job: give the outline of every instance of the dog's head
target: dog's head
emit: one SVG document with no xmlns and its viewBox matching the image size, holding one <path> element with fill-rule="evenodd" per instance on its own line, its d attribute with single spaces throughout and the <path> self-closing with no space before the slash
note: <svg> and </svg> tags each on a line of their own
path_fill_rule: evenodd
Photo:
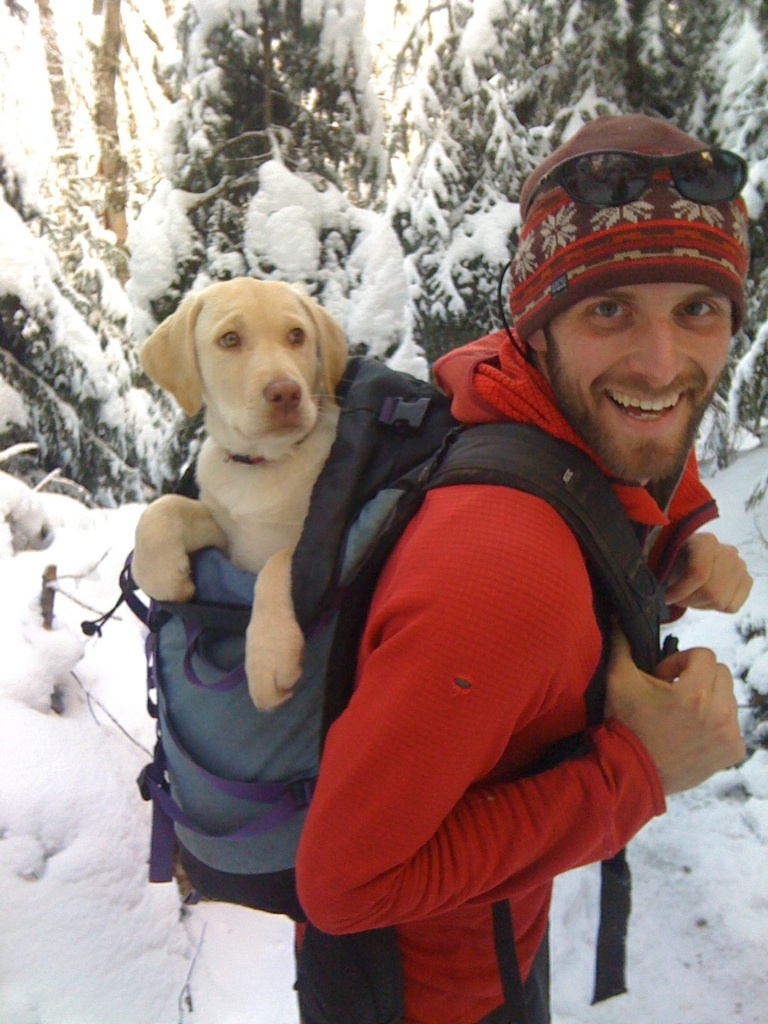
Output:
<svg viewBox="0 0 768 1024">
<path fill-rule="evenodd" d="M 347 350 L 342 328 L 324 309 L 289 285 L 245 277 L 214 284 L 200 292 L 186 296 L 175 313 L 168 317 L 142 345 L 139 358 L 146 373 L 159 385 L 173 395 L 187 415 L 193 415 L 205 406 L 208 431 L 225 446 L 253 453 L 252 447 L 267 436 L 301 436 L 311 429 L 323 404 L 331 401 L 346 364 Z"/>
</svg>

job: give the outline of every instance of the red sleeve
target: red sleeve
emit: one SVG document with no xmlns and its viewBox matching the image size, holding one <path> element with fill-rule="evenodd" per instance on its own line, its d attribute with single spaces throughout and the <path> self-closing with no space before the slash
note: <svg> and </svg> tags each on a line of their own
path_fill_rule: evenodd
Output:
<svg viewBox="0 0 768 1024">
<path fill-rule="evenodd" d="M 552 509 L 539 499 L 503 487 L 465 486 L 431 493 L 387 564 L 372 604 L 360 656 L 358 686 L 349 706 L 330 731 L 297 858 L 299 894 L 310 920 L 327 932 L 347 932 L 423 919 L 467 903 L 520 895 L 568 869 L 612 855 L 664 805 L 658 776 L 645 750 L 632 734 L 614 722 L 592 730 L 592 753 L 531 778 L 519 778 L 519 771 L 556 740 L 584 728 L 583 692 L 597 665 L 602 643 L 592 611 L 591 590 L 581 553 L 570 531 Z"/>
</svg>

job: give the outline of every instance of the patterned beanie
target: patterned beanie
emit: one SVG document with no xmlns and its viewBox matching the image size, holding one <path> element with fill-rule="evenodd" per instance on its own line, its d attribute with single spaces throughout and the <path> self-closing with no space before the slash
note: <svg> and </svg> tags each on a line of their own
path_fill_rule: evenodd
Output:
<svg viewBox="0 0 768 1024">
<path fill-rule="evenodd" d="M 588 123 L 533 171 L 523 186 L 520 202 L 522 224 L 518 248 L 512 261 L 509 303 L 516 332 L 523 342 L 552 319 L 590 295 L 624 285 L 665 282 L 689 282 L 714 288 L 732 300 L 733 331 L 737 332 L 744 315 L 743 284 L 749 258 L 746 209 L 742 198 L 705 206 L 681 197 L 668 177 L 654 175 L 640 199 L 619 207 L 597 207 L 576 202 L 558 185 L 535 192 L 538 184 L 551 169 L 574 155 L 604 150 L 620 150 L 637 153 L 671 155 L 709 148 L 666 122 L 646 115 L 604 116 Z"/>
</svg>

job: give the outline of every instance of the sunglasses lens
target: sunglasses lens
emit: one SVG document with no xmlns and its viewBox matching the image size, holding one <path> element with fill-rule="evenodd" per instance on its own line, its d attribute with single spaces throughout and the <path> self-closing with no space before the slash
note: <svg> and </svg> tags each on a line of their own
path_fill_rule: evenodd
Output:
<svg viewBox="0 0 768 1024">
<path fill-rule="evenodd" d="M 687 154 L 676 158 L 671 168 L 675 186 L 684 197 L 692 201 L 707 204 L 727 201 L 735 198 L 740 192 L 746 181 L 746 165 L 740 157 L 728 151 L 714 150 Z"/>
<path fill-rule="evenodd" d="M 579 156 L 565 162 L 558 170 L 556 180 L 574 200 L 596 206 L 618 206 L 634 201 L 642 194 L 648 179 L 647 167 L 642 158 L 632 154 L 616 152 L 599 152 Z"/>
</svg>

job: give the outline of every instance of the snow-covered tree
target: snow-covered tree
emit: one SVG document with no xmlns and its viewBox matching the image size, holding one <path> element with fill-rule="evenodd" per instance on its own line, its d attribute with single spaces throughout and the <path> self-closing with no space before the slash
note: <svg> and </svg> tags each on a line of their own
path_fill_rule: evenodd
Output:
<svg viewBox="0 0 768 1024">
<path fill-rule="evenodd" d="M 171 78 L 176 97 L 161 153 L 165 174 L 131 233 L 131 280 L 127 290 L 133 305 L 133 332 L 140 340 L 177 306 L 183 293 L 213 281 L 243 275 L 299 282 L 342 322 L 351 345 L 426 371 L 414 352 L 400 348 L 405 287 L 400 246 L 385 216 L 373 211 L 385 184 L 387 161 L 383 147 L 381 111 L 372 85 L 369 49 L 363 31 L 363 0 L 317 0 L 313 4 L 272 0 L 234 0 L 226 5 L 190 0 L 180 21 L 180 60 Z M 167 417 L 165 450 L 183 451 L 190 438 L 179 434 L 179 417 Z"/>
<path fill-rule="evenodd" d="M 706 126 L 706 111 L 709 99 L 718 86 L 717 75 L 703 75 L 702 70 L 717 43 L 734 5 L 717 0 L 700 0 L 696 4 L 666 0 L 635 0 L 631 5 L 633 18 L 637 33 L 635 41 L 641 76 L 636 97 L 639 104 L 675 121 L 683 129 L 698 133 Z"/>
<path fill-rule="evenodd" d="M 727 371 L 700 441 L 701 454 L 716 458 L 720 465 L 727 463 L 748 434 L 760 437 L 768 414 L 768 357 L 764 325 L 768 316 L 768 215 L 762 198 L 768 179 L 768 110 L 765 105 L 768 70 L 764 36 L 759 25 L 762 7 L 758 2 L 733 5 L 717 0 L 704 0 L 700 4 L 663 3 L 658 0 L 643 0 L 634 4 L 638 62 L 641 67 L 645 108 L 673 119 L 680 127 L 706 142 L 734 150 L 746 158 L 750 166 L 750 182 L 744 192 L 750 215 L 751 259 L 747 282 L 747 307 L 744 327 L 734 342 Z"/>
<path fill-rule="evenodd" d="M 744 329 L 735 341 L 729 370 L 724 414 L 719 425 L 724 437 L 720 446 L 721 462 L 726 460 L 738 428 L 762 438 L 768 419 L 768 212 L 764 199 L 768 186 L 768 110 L 765 99 L 768 89 L 768 55 L 765 49 L 765 32 L 758 19 L 761 8 L 755 4 L 755 11 L 735 11 L 725 22 L 708 61 L 712 73 L 717 75 L 719 86 L 708 102 L 707 121 L 718 143 L 742 154 L 750 165 L 750 180 L 745 193 L 750 215 L 751 258 L 747 284 L 747 308 Z"/>
<path fill-rule="evenodd" d="M 166 134 L 163 158 L 165 178 L 158 201 L 169 208 L 165 216 L 166 236 L 173 251 L 163 278 L 142 294 L 143 281 L 135 281 L 134 301 L 149 308 L 150 320 L 159 321 L 177 305 L 180 298 L 198 279 L 221 279 L 249 272 L 269 277 L 274 266 L 250 267 L 244 241 L 247 207 L 260 186 L 261 168 L 274 159 L 321 190 L 332 184 L 351 199 L 371 205 L 384 181 L 386 163 L 381 145 L 381 116 L 370 79 L 370 61 L 363 31 L 362 0 L 317 0 L 313 4 L 278 0 L 234 0 L 226 4 L 190 0 L 179 23 L 181 58 L 170 77 L 176 100 Z M 142 278 L 140 259 L 134 259 L 134 277 Z"/>
<path fill-rule="evenodd" d="M 26 456 L 17 470 L 33 477 L 57 468 L 89 489 L 99 501 L 109 505 L 144 497 L 146 484 L 155 482 L 149 452 L 154 446 L 145 426 L 153 398 L 133 383 L 138 370 L 133 346 L 127 343 L 128 304 L 120 284 L 126 265 L 125 253 L 104 221 L 103 182 L 97 173 L 98 143 L 88 107 L 77 100 L 92 89 L 92 65 L 64 60 L 59 44 L 62 24 L 55 16 L 67 15 L 70 28 L 72 11 L 53 10 L 48 0 L 37 5 L 0 5 L 0 37 L 4 42 L 0 73 L 0 272 L 0 448 L 24 440 L 38 444 L 39 464 Z M 150 92 L 150 81 L 142 89 L 142 98 Z"/>
<path fill-rule="evenodd" d="M 301 281 L 343 323 L 351 344 L 415 369 L 419 344 L 430 357 L 499 325 L 496 286 L 517 242 L 519 190 L 531 168 L 588 118 L 633 109 L 667 116 L 700 138 L 742 152 L 752 167 L 747 191 L 752 249 L 745 320 L 701 449 L 723 462 L 748 435 L 763 436 L 768 405 L 768 226 L 763 198 L 768 184 L 768 4 L 639 0 L 434 0 L 414 7 L 394 2 L 402 48 L 392 61 L 395 90 L 381 110 L 389 43 L 379 52 L 379 78 L 374 80 L 360 0 L 3 0 L 0 17 L 0 444 L 37 440 L 44 457 L 38 474 L 64 461 L 65 471 L 112 503 L 173 480 L 196 426 L 180 422 L 174 404 L 139 375 L 135 347 L 191 288 L 241 273 Z M 121 243 L 119 218 L 109 223 L 109 178 L 124 192 L 128 241 Z M 97 80 L 107 96 L 108 153 L 95 128 Z"/>
<path fill-rule="evenodd" d="M 617 112 L 623 104 L 623 65 L 614 55 L 622 50 L 628 23 L 623 3 L 607 0 L 589 4 L 556 2 L 536 6 L 517 0 L 450 0 L 443 33 L 417 50 L 409 37 L 409 54 L 418 53 L 419 62 L 403 109 L 401 135 L 420 145 L 393 198 L 393 219 L 406 251 L 412 298 L 410 306 L 412 334 L 430 358 L 499 324 L 497 293 L 500 276 L 513 251 L 518 223 L 517 200 L 523 181 L 535 164 L 558 142 L 563 134 L 599 113 Z"/>
</svg>

